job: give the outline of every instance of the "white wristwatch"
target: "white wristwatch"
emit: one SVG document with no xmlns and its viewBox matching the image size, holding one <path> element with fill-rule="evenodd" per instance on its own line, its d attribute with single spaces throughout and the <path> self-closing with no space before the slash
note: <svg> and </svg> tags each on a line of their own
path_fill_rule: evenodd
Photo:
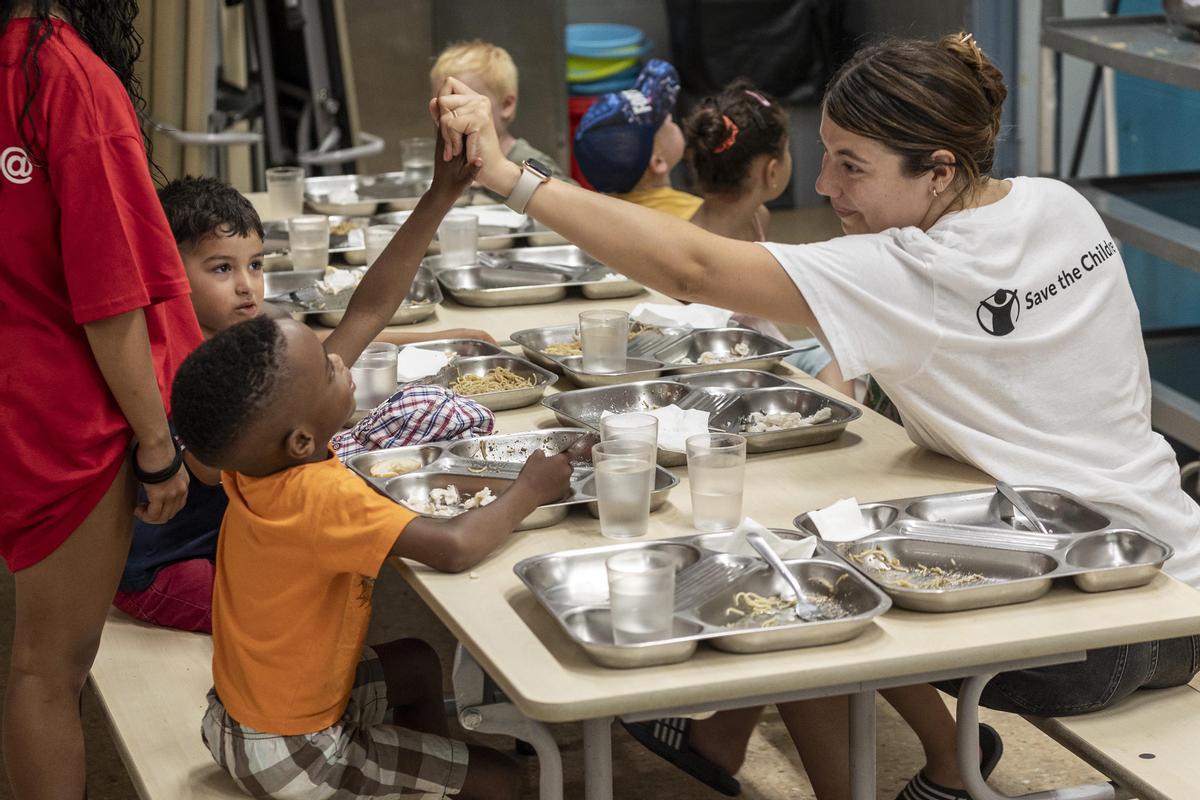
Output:
<svg viewBox="0 0 1200 800">
<path fill-rule="evenodd" d="M 537 188 L 551 179 L 551 170 L 533 158 L 523 161 L 521 176 L 509 196 L 505 199 L 504 204 L 511 209 L 519 213 L 524 214 L 529 202 Z"/>
</svg>

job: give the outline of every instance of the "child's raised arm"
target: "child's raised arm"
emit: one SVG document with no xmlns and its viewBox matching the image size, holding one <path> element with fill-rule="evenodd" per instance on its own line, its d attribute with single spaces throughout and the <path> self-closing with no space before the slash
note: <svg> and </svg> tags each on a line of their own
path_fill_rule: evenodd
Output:
<svg viewBox="0 0 1200 800">
<path fill-rule="evenodd" d="M 418 518 L 409 523 L 393 544 L 390 554 L 412 559 L 443 572 L 460 572 L 474 566 L 505 540 L 519 523 L 539 505 L 559 500 L 566 494 L 572 472 L 569 453 L 563 453 L 548 457 L 536 450 L 528 459 L 516 482 L 489 505 L 469 511 L 451 519 Z"/>
<path fill-rule="evenodd" d="M 367 272 L 351 298 L 342 321 L 324 342 L 325 352 L 338 354 L 346 365 L 353 364 L 366 346 L 382 331 L 410 290 L 414 276 L 440 222 L 460 195 L 472 182 L 478 172 L 479 163 L 469 163 L 464 156 L 447 161 L 436 157 L 432 185 L 385 249 Z M 440 153 L 443 145 L 439 134 L 435 152 Z"/>
</svg>

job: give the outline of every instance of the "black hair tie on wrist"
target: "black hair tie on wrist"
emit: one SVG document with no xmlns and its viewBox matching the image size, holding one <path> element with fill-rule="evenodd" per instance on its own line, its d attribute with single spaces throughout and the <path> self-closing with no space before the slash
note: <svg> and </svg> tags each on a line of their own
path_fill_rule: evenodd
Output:
<svg viewBox="0 0 1200 800">
<path fill-rule="evenodd" d="M 184 465 L 183 450 L 177 438 L 171 437 L 175 450 L 175 455 L 171 463 L 164 469 L 152 472 L 143 471 L 140 467 L 137 460 L 138 442 L 135 440 L 132 446 L 131 456 L 134 475 L 142 484 L 160 484 L 172 479 Z"/>
</svg>

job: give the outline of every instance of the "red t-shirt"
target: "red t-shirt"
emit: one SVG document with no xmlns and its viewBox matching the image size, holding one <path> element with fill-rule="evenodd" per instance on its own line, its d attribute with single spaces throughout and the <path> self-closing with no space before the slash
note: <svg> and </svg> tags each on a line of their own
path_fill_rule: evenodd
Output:
<svg viewBox="0 0 1200 800">
<path fill-rule="evenodd" d="M 68 24 L 58 22 L 39 54 L 41 78 L 30 113 L 40 153 L 28 153 L 16 126 L 27 96 L 22 60 L 31 21 L 14 18 L 0 37 L 0 220 L 4 220 L 0 262 L 0 422 L 7 450 L 0 462 L 0 553 L 13 571 L 36 563 L 54 550 L 75 530 L 110 486 L 123 459 L 132 434 L 93 357 L 82 325 L 143 308 L 159 387 L 166 404 L 177 365 L 201 341 L 182 264 L 152 182 L 134 108 L 119 80 Z"/>
</svg>

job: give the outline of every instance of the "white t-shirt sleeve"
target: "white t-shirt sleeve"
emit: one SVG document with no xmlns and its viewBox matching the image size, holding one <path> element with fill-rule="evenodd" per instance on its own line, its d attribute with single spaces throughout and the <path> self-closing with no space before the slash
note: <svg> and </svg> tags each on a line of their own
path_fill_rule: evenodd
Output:
<svg viewBox="0 0 1200 800">
<path fill-rule="evenodd" d="M 929 248 L 917 230 L 893 229 L 877 234 L 844 236 L 822 243 L 799 245 L 763 243 L 791 278 L 811 308 L 844 378 L 848 380 L 870 373 L 897 381 L 905 380 L 920 370 L 939 340 L 939 330 L 935 317 L 935 289 L 923 251 Z"/>
</svg>

